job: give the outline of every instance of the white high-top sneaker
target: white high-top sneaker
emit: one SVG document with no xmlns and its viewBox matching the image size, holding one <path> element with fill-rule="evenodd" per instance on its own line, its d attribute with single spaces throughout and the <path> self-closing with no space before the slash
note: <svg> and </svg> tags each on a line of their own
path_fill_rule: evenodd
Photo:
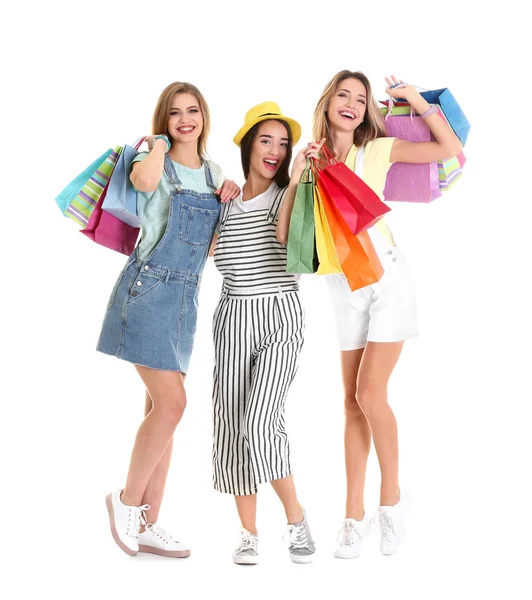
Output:
<svg viewBox="0 0 532 600">
<path fill-rule="evenodd" d="M 184 544 L 176 540 L 158 524 L 147 524 L 145 531 L 139 534 L 138 543 L 139 552 L 151 553 L 167 557 L 178 558 L 184 558 L 189 556 L 191 552 L 189 548 Z"/>
<path fill-rule="evenodd" d="M 391 555 L 395 553 L 401 543 L 404 536 L 405 501 L 401 500 L 397 505 L 391 506 L 379 506 L 379 524 L 381 535 L 381 540 L 380 547 L 382 555 Z"/>
<path fill-rule="evenodd" d="M 241 527 L 241 540 L 239 545 L 233 553 L 233 560 L 235 564 L 246 565 L 254 565 L 259 563 L 258 544 L 258 535 L 253 534 L 243 527 Z"/>
<path fill-rule="evenodd" d="M 361 521 L 350 518 L 345 519 L 343 526 L 338 535 L 338 546 L 334 554 L 335 558 L 346 559 L 350 559 L 357 558 L 360 554 L 361 547 L 363 540 L 370 534 L 372 523 L 366 513 Z"/>
<path fill-rule="evenodd" d="M 137 554 L 139 549 L 138 541 L 141 519 L 146 522 L 145 511 L 149 510 L 150 506 L 146 504 L 142 506 L 129 506 L 122 503 L 120 498 L 122 491 L 121 489 L 109 494 L 106 498 L 106 503 L 109 515 L 111 529 L 114 540 L 121 549 L 129 555 L 133 556 Z"/>
</svg>

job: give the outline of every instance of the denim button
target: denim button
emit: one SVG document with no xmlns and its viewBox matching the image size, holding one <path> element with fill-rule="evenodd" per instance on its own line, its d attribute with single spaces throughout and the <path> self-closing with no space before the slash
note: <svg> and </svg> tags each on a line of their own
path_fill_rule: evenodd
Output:
<svg viewBox="0 0 532 600">
<path fill-rule="evenodd" d="M 388 255 L 392 255 L 393 251 L 392 249 L 389 249 L 387 252 Z"/>
<path fill-rule="evenodd" d="M 148 271 L 149 270 L 149 266 L 147 265 L 145 265 L 144 268 L 145 271 Z"/>
<path fill-rule="evenodd" d="M 133 291 L 132 294 L 133 297 L 137 296 L 139 294 L 135 291 Z"/>
<path fill-rule="evenodd" d="M 140 287 L 141 285 L 142 287 L 142 283 L 141 281 L 137 281 L 136 284 L 136 285 Z"/>
</svg>

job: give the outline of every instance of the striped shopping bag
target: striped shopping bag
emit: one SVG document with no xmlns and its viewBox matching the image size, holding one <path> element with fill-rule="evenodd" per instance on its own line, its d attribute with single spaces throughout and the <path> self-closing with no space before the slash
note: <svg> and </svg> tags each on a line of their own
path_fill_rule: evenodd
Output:
<svg viewBox="0 0 532 600">
<path fill-rule="evenodd" d="M 116 164 L 122 150 L 122 146 L 117 146 L 99 166 L 73 199 L 67 207 L 64 214 L 83 227 L 86 227 L 93 212 L 107 184 Z"/>
<path fill-rule="evenodd" d="M 446 191 L 450 189 L 463 174 L 462 169 L 462 164 L 459 159 L 460 155 L 458 155 L 450 159 L 438 163 L 439 184 L 441 191 Z M 465 162 L 465 157 L 463 157 L 463 162 Z M 463 153 L 461 153 L 462 157 Z"/>
</svg>

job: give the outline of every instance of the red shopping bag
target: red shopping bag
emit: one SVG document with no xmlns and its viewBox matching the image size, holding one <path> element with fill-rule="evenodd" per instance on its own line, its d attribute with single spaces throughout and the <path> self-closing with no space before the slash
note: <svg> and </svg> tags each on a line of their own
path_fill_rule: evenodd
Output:
<svg viewBox="0 0 532 600">
<path fill-rule="evenodd" d="M 324 147 L 324 153 L 327 159 L 327 165 L 320 163 L 314 164 L 318 169 L 318 176 L 324 189 L 340 215 L 344 220 L 352 234 L 356 235 L 364 231 L 376 223 L 383 215 L 391 210 L 366 183 L 343 163 L 336 160 L 332 155 L 329 150 Z"/>
</svg>

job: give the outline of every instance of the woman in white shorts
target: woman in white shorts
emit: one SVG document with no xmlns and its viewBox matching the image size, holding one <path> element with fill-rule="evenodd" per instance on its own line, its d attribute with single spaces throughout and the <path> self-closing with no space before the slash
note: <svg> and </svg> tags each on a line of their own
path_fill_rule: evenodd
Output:
<svg viewBox="0 0 532 600">
<path fill-rule="evenodd" d="M 377 283 L 352 292 L 343 274 L 327 276 L 336 318 L 345 392 L 345 456 L 347 483 L 346 515 L 335 554 L 339 558 L 354 558 L 359 555 L 361 542 L 369 531 L 369 519 L 365 512 L 363 499 L 366 467 L 372 437 L 381 469 L 379 521 L 381 533 L 381 553 L 393 555 L 401 540 L 403 527 L 404 509 L 398 481 L 398 448 L 396 420 L 387 400 L 387 384 L 400 355 L 404 341 L 417 335 L 417 321 L 414 289 L 407 263 L 382 219 L 368 231 L 385 273 Z M 462 145 L 449 126 L 412 86 L 387 78 L 387 93 L 394 98 L 404 98 L 424 118 L 436 141 L 421 143 L 386 137 L 383 121 L 366 76 L 359 72 L 341 71 L 327 84 L 314 112 L 313 139 L 322 141 L 309 144 L 294 160 L 292 182 L 297 169 L 302 174 L 308 154 L 325 143 L 338 159 L 351 168 L 382 200 L 388 170 L 393 162 L 426 163 L 450 158 L 460 152 Z M 287 192 L 278 224 L 278 238 L 286 240 L 295 192 L 293 183 Z"/>
</svg>

